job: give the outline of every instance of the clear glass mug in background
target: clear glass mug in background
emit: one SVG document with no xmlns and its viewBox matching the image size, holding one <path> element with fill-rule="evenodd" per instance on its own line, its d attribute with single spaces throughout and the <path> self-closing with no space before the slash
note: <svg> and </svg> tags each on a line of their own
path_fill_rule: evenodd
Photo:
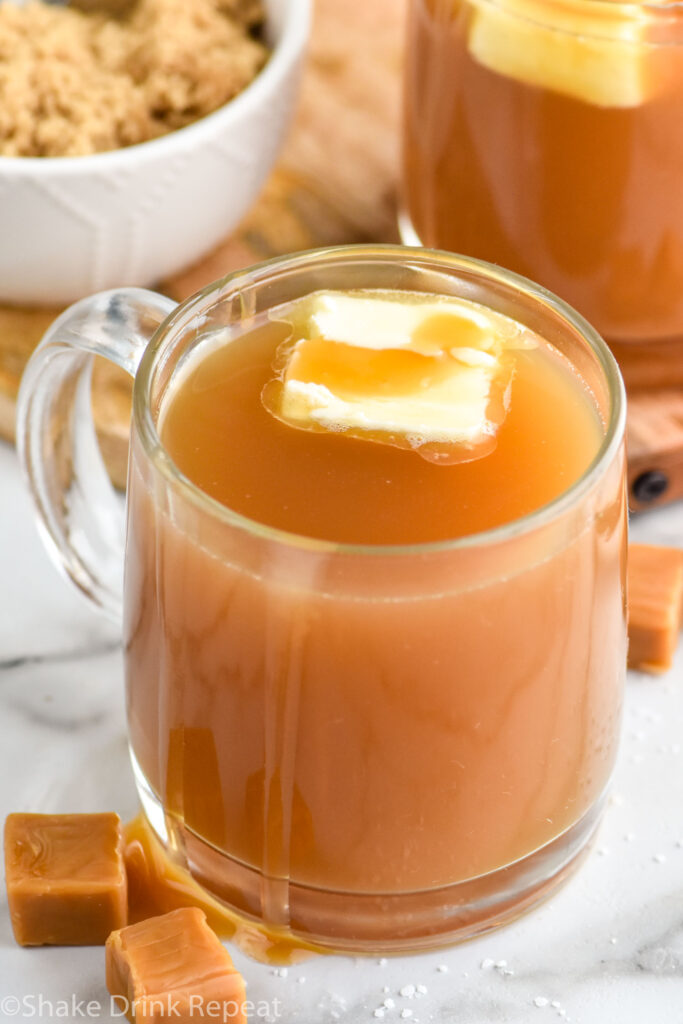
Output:
<svg viewBox="0 0 683 1024">
<path fill-rule="evenodd" d="M 87 298 L 62 314 L 28 365 L 20 396 L 18 443 L 28 481 L 55 558 L 88 597 L 123 621 L 129 737 L 135 776 L 144 812 L 168 854 L 225 905 L 273 930 L 339 950 L 396 951 L 434 947 L 503 922 L 537 901 L 568 874 L 598 823 L 618 741 L 626 649 L 624 583 L 626 533 L 623 387 L 612 356 L 595 332 L 568 307 L 541 288 L 497 268 L 455 255 L 394 247 L 354 247 L 295 255 L 232 275 L 177 307 L 157 294 L 129 289 Z M 389 547 L 336 544 L 288 534 L 247 519 L 205 495 L 175 468 L 157 433 L 160 412 L 197 343 L 314 290 L 358 287 L 423 291 L 466 296 L 517 319 L 554 344 L 580 371 L 596 399 L 605 434 L 593 465 L 561 497 L 522 519 L 457 541 Z M 105 355 L 135 375 L 123 602 L 119 580 L 124 558 L 124 524 L 96 450 L 89 403 L 90 353 Z"/>
<path fill-rule="evenodd" d="M 533 279 L 564 298 L 586 317 L 619 353 L 629 356 L 638 342 L 671 357 L 675 371 L 680 372 L 683 334 L 683 8 L 680 4 L 615 3 L 610 0 L 411 0 L 405 85 L 403 205 L 403 239 L 457 251 L 500 264 Z"/>
</svg>

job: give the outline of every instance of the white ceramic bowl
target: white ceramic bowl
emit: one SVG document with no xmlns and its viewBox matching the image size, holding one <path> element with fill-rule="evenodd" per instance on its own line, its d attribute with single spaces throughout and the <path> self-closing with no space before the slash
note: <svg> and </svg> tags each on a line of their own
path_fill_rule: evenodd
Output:
<svg viewBox="0 0 683 1024">
<path fill-rule="evenodd" d="M 151 285 L 192 263 L 217 244 L 237 224 L 252 203 L 272 165 L 291 113 L 310 22 L 310 0 L 266 0 L 268 41 L 273 50 L 267 65 L 241 94 L 214 113 L 193 124 L 155 140 L 120 150 L 80 157 L 48 158 L 0 157 L 0 302 L 27 305 L 61 305 L 97 291 L 123 285 Z"/>
</svg>

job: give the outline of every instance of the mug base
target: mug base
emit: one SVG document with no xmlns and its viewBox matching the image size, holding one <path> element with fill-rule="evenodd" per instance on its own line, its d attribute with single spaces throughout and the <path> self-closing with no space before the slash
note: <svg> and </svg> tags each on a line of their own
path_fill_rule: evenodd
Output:
<svg viewBox="0 0 683 1024">
<path fill-rule="evenodd" d="M 579 820 L 548 844 L 515 862 L 481 876 L 434 889 L 403 893 L 364 894 L 321 890 L 284 879 L 268 879 L 254 869 L 226 855 L 188 829 L 181 820 L 167 814 L 131 754 L 138 791 L 148 825 L 175 869 L 189 873 L 188 883 L 199 886 L 198 892 L 223 908 L 232 925 L 226 934 L 233 934 L 235 917 L 267 934 L 269 938 L 292 947 L 358 955 L 399 954 L 428 951 L 456 944 L 507 924 L 545 900 L 574 873 L 582 861 L 595 834 L 605 806 L 604 796 Z"/>
</svg>

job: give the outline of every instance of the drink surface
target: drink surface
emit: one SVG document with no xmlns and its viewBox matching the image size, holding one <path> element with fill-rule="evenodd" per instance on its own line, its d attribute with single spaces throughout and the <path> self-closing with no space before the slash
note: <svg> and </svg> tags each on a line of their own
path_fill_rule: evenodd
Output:
<svg viewBox="0 0 683 1024">
<path fill-rule="evenodd" d="M 534 0 L 412 0 L 405 96 L 404 198 L 409 218 L 422 243 L 498 263 L 544 285 L 568 301 L 611 342 L 665 339 L 683 335 L 683 192 L 679 187 L 683 160 L 683 45 L 659 33 L 659 46 L 647 42 L 656 14 L 619 4 L 539 3 Z M 673 13 L 669 31 L 682 33 Z"/>
<path fill-rule="evenodd" d="M 271 314 L 273 319 L 197 356 L 165 405 L 160 433 L 165 447 L 182 473 L 213 498 L 250 519 L 301 535 L 346 543 L 395 544 L 445 540 L 495 527 L 530 513 L 567 490 L 589 466 L 600 446 L 603 430 L 592 396 L 570 363 L 545 341 L 526 331 L 525 345 L 507 353 L 505 409 L 489 446 L 450 445 L 464 453 L 451 465 L 426 460 L 415 450 L 333 429 L 301 429 L 273 415 L 261 395 L 273 380 L 279 351 L 292 331 L 283 318 L 296 316 L 296 304 Z M 353 350 L 354 387 L 362 405 L 373 381 L 366 376 L 377 369 L 377 352 L 371 352 L 373 363 L 358 369 L 358 347 Z M 387 357 L 405 375 L 408 358 L 419 359 L 413 352 L 383 351 L 380 386 L 387 390 Z M 442 344 L 459 345 L 458 327 Z M 502 325 L 517 328 L 513 321 Z"/>
</svg>

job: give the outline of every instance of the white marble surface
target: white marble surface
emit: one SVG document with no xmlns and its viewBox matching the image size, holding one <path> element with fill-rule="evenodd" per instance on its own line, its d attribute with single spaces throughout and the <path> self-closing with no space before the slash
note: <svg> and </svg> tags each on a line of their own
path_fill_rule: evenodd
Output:
<svg viewBox="0 0 683 1024">
<path fill-rule="evenodd" d="M 281 974 L 234 954 L 249 983 L 249 995 L 262 1013 L 252 1020 L 267 1020 L 261 1000 L 269 1001 L 271 1019 L 284 1024 L 357 1023 L 379 1021 L 534 1024 L 565 1020 L 580 1024 L 674 1024 L 683 1023 L 683 650 L 674 671 L 661 680 L 630 674 L 623 739 L 611 803 L 596 846 L 578 875 L 547 904 L 512 926 L 446 952 L 386 961 L 319 957 Z M 14 450 L 0 444 L 0 817 L 15 809 L 47 812 L 116 809 L 124 818 L 136 812 L 136 801 L 125 745 L 121 661 L 115 633 L 52 568 L 38 538 L 26 495 L 22 493 Z M 0 1021 L 30 1017 L 113 1020 L 104 984 L 102 948 L 22 950 L 13 944 L 4 896 L 0 913 Z M 683 544 L 683 504 L 637 519 L 632 530 L 637 539 Z"/>
</svg>

